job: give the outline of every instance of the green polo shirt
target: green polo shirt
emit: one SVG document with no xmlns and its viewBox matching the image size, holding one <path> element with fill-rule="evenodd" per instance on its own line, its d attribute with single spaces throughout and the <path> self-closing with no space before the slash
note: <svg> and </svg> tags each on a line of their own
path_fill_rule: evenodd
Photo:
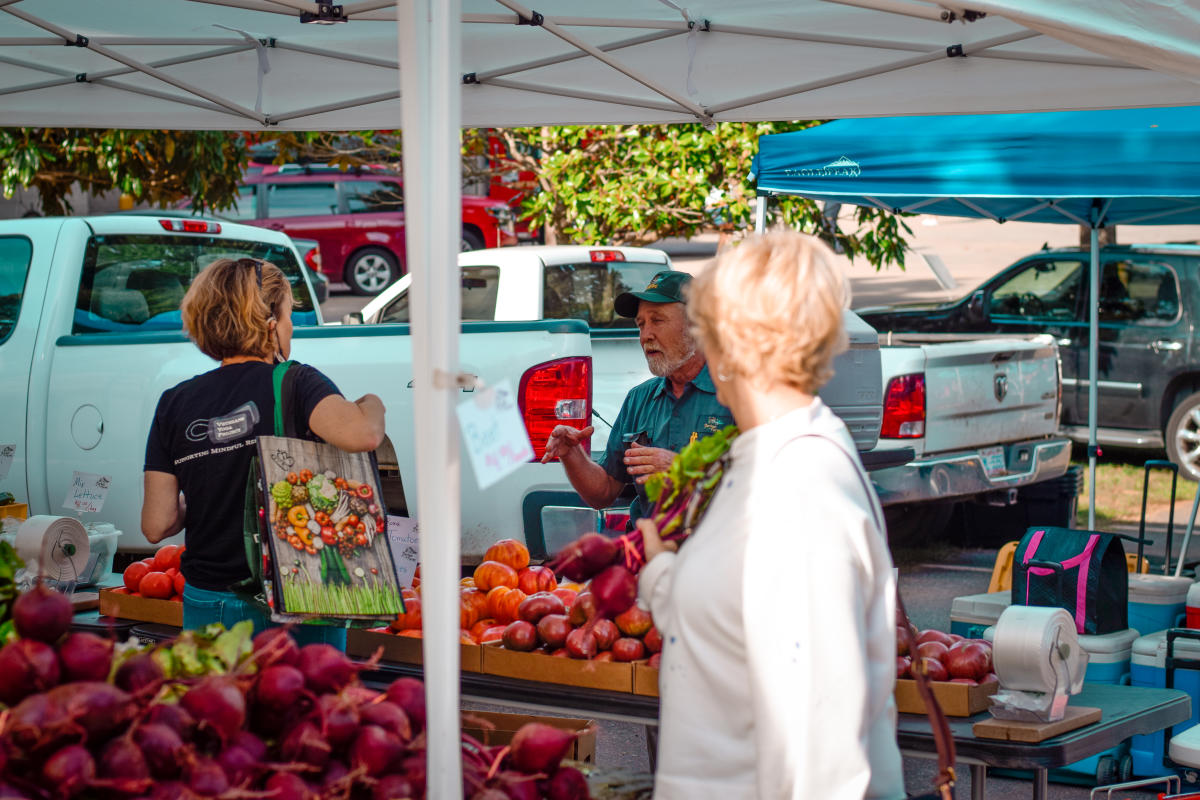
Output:
<svg viewBox="0 0 1200 800">
<path fill-rule="evenodd" d="M 608 438 L 606 449 L 599 463 L 607 473 L 622 484 L 629 484 L 634 482 L 626 469 L 623 458 L 625 447 L 624 434 L 645 434 L 649 440 L 649 446 L 671 450 L 677 453 L 694 438 L 706 436 L 733 423 L 731 412 L 718 402 L 714 386 L 706 365 L 687 386 L 679 399 L 674 396 L 665 377 L 655 377 L 633 388 L 626 397 Z M 630 509 L 631 519 L 637 519 L 649 512 L 640 484 L 638 494 Z"/>
</svg>

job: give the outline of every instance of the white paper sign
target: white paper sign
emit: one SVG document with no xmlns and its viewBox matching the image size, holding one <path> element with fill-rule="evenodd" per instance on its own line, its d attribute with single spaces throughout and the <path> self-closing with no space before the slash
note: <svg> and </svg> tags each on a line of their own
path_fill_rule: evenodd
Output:
<svg viewBox="0 0 1200 800">
<path fill-rule="evenodd" d="M 525 426 L 520 416 L 510 379 L 477 393 L 476 397 L 459 405 L 457 411 L 461 431 L 480 489 L 486 489 L 532 459 L 534 455 Z"/>
<path fill-rule="evenodd" d="M 72 475 L 72 482 L 65 501 L 62 507 L 79 512 L 99 512 L 104 505 L 111 483 L 111 477 L 97 474 L 75 471 Z"/>
<path fill-rule="evenodd" d="M 16 444 L 4 444 L 0 446 L 0 480 L 4 480 L 8 475 L 14 459 L 16 451 Z"/>
<path fill-rule="evenodd" d="M 411 518 L 387 515 L 387 534 L 399 585 L 403 587 L 411 587 L 419 559 L 419 526 L 416 519 Z"/>
</svg>

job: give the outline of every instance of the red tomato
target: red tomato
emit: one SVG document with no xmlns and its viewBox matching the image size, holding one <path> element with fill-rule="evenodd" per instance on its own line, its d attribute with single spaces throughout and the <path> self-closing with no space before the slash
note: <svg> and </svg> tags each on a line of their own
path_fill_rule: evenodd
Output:
<svg viewBox="0 0 1200 800">
<path fill-rule="evenodd" d="M 177 573 L 174 578 L 174 586 L 176 594 L 182 595 L 186 584 L 185 578 L 181 573 Z"/>
<path fill-rule="evenodd" d="M 515 569 L 503 563 L 485 560 L 475 569 L 473 576 L 476 587 L 482 591 L 486 592 L 498 586 L 505 586 L 514 589 L 518 587 L 518 575 Z"/>
<path fill-rule="evenodd" d="M 142 579 L 139 589 L 140 593 L 147 598 L 162 599 L 168 599 L 174 592 L 174 584 L 172 579 L 163 572 L 149 572 Z"/>
<path fill-rule="evenodd" d="M 405 612 L 399 615 L 390 623 L 390 627 L 397 632 L 404 630 L 420 629 L 422 625 L 421 603 L 419 599 L 414 596 L 412 597 L 405 597 Z"/>
<path fill-rule="evenodd" d="M 501 625 L 494 625 L 482 631 L 478 636 L 480 644 L 485 644 L 502 641 L 503 633 L 507 626 Z"/>
<path fill-rule="evenodd" d="M 478 639 L 485 630 L 491 627 L 497 626 L 497 621 L 492 618 L 484 618 L 479 620 L 470 627 L 469 631 L 471 635 Z"/>
<path fill-rule="evenodd" d="M 180 548 L 176 545 L 165 545 L 156 552 L 153 561 L 153 566 L 156 571 L 163 572 L 172 567 L 178 570 L 179 564 L 179 559 L 178 552 Z"/>
<path fill-rule="evenodd" d="M 949 649 L 946 645 L 935 641 L 928 641 L 918 645 L 916 653 L 918 657 L 935 659 L 940 661 L 944 661 Z"/>
<path fill-rule="evenodd" d="M 150 570 L 149 566 L 140 561 L 131 564 L 126 568 L 123 574 L 124 586 L 131 592 L 137 592 L 141 581 Z"/>
<path fill-rule="evenodd" d="M 551 569 L 541 566 L 531 566 L 518 570 L 518 588 L 530 595 L 540 592 L 553 592 L 557 587 L 557 582 Z"/>
<path fill-rule="evenodd" d="M 485 553 L 484 557 L 485 561 L 494 561 L 508 566 L 515 571 L 528 567 L 530 562 L 530 554 L 524 544 L 512 539 L 503 539 L 490 546 Z"/>
</svg>

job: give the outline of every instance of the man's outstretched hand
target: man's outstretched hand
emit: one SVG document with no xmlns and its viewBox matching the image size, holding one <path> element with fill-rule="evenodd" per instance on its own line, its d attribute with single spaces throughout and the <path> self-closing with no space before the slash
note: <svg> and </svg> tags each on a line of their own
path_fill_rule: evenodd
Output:
<svg viewBox="0 0 1200 800">
<path fill-rule="evenodd" d="M 565 425 L 559 425 L 553 429 L 547 441 L 545 453 L 541 459 L 541 463 L 547 463 L 556 459 L 561 459 L 569 452 L 580 445 L 583 440 L 591 436 L 594 430 L 594 426 L 590 426 L 580 429 Z"/>
<path fill-rule="evenodd" d="M 624 463 L 629 474 L 639 484 L 645 483 L 649 476 L 656 473 L 666 471 L 670 466 L 676 454 L 675 452 L 664 448 L 646 447 L 634 445 L 629 447 L 624 454 Z"/>
</svg>

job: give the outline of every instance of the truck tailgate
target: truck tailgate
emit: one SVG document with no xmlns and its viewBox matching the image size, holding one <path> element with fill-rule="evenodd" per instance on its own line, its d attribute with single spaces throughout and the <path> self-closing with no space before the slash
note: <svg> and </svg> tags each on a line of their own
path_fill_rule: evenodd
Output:
<svg viewBox="0 0 1200 800">
<path fill-rule="evenodd" d="M 1012 339 L 985 339 L 925 346 L 926 406 L 925 451 L 931 453 L 952 449 L 993 445 L 1005 442 L 1053 434 L 1058 428 L 1059 394 L 1059 367 L 1057 346 L 1050 336 L 1038 336 L 1030 341 L 1016 341 Z"/>
</svg>

